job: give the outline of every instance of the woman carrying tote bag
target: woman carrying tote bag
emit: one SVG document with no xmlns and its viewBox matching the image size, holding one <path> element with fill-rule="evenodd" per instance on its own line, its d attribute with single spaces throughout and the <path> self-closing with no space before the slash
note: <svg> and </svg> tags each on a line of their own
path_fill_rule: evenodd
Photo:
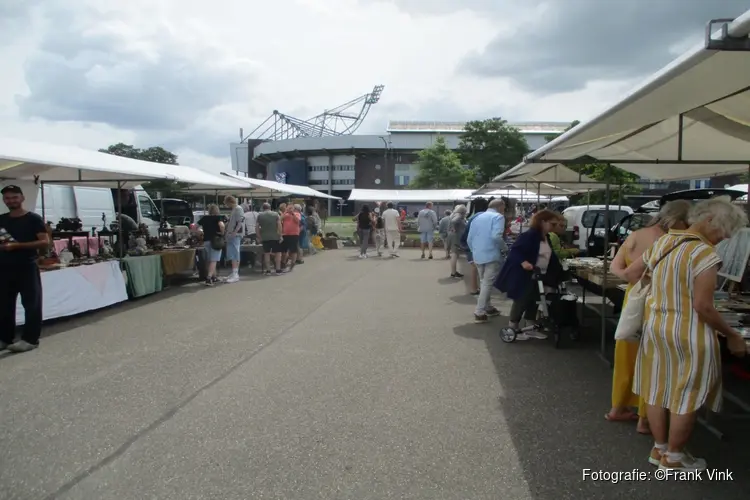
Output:
<svg viewBox="0 0 750 500">
<path fill-rule="evenodd" d="M 610 410 L 604 417 L 611 422 L 638 420 L 637 431 L 642 434 L 650 434 L 645 412 L 645 407 L 642 399 L 632 393 L 632 388 L 639 345 L 637 341 L 616 340 L 612 389 L 612 405 Z M 687 228 L 687 219 L 691 204 L 685 200 L 677 200 L 664 205 L 658 214 L 647 227 L 631 233 L 619 249 L 610 267 L 612 273 L 623 279 L 625 271 L 631 263 L 640 259 L 645 251 L 670 230 L 683 230 Z M 621 321 L 624 321 L 632 307 L 627 307 L 635 281 L 629 284 L 625 294 Z M 644 301 L 633 297 L 636 302 L 640 302 L 640 318 L 636 319 L 638 331 L 640 330 Z M 639 408 L 637 414 L 631 410 L 635 407 Z"/>
</svg>

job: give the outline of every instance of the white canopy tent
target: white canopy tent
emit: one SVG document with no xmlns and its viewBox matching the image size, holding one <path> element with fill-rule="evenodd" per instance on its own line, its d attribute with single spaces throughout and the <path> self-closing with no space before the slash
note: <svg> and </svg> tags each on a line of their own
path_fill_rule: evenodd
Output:
<svg viewBox="0 0 750 500">
<path fill-rule="evenodd" d="M 347 201 L 374 202 L 386 202 L 403 203 L 426 202 L 430 201 L 434 203 L 460 201 L 467 201 L 471 198 L 473 190 L 469 189 L 427 190 L 417 190 L 405 189 L 401 190 L 387 189 L 362 189 L 356 188 L 351 191 Z"/>
<path fill-rule="evenodd" d="M 305 186 L 286 184 L 272 181 L 239 176 L 223 172 L 222 175 L 236 182 L 240 183 L 253 189 L 251 196 L 262 198 L 271 198 L 276 197 L 280 194 L 293 195 L 304 197 L 310 197 L 336 200 L 340 200 L 340 197 L 332 196 L 327 194 Z"/>
<path fill-rule="evenodd" d="M 711 37 L 711 48 L 706 48 L 709 42 L 688 52 L 654 75 L 645 83 L 621 101 L 588 122 L 581 124 L 527 156 L 523 162 L 505 173 L 504 179 L 533 174 L 539 163 L 553 164 L 578 160 L 588 156 L 649 179 L 678 180 L 713 176 L 747 171 L 750 160 L 750 52 L 747 47 L 747 38 L 750 31 L 750 10 L 725 26 L 725 32 Z M 721 50 L 721 43 L 745 44 L 745 49 Z"/>
<path fill-rule="evenodd" d="M 148 180 L 159 179 L 177 181 L 176 176 L 167 169 L 154 168 L 154 163 L 116 156 L 80 148 L 45 144 L 5 138 L 0 138 L 0 180 L 18 180 L 62 183 L 67 182 L 80 185 L 98 187 L 136 185 Z"/>
<path fill-rule="evenodd" d="M 517 172 L 508 171 L 494 178 L 492 182 L 482 187 L 478 192 L 485 192 L 495 189 L 514 189 L 526 188 L 541 195 L 552 196 L 567 196 L 605 188 L 605 184 L 582 174 L 580 174 L 561 164 L 552 165 L 546 164 L 530 164 L 527 169 Z"/>
</svg>

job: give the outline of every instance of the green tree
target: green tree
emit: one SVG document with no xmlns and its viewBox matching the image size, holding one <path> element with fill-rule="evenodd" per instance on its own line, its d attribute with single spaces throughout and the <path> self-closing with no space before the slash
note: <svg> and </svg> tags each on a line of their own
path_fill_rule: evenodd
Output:
<svg viewBox="0 0 750 500">
<path fill-rule="evenodd" d="M 140 160 L 173 165 L 178 165 L 178 156 L 175 154 L 159 146 L 150 147 L 145 149 L 136 148 L 132 145 L 122 143 L 118 143 L 98 151 L 100 152 Z M 144 189 L 155 199 L 160 195 L 165 198 L 175 197 L 179 197 L 185 198 L 184 194 L 180 196 L 180 192 L 188 188 L 190 184 L 182 183 L 176 183 L 166 180 L 154 180 L 143 184 Z"/>
<path fill-rule="evenodd" d="M 603 183 L 610 182 L 610 203 L 617 203 L 628 194 L 635 194 L 640 193 L 639 176 L 614 166 L 599 163 L 593 158 L 588 158 L 591 162 L 567 164 L 568 168 Z M 585 194 L 571 196 L 571 204 L 589 203 L 594 204 L 604 204 L 606 200 L 606 193 L 603 185 L 602 189 Z M 575 120 L 562 132 L 564 133 L 581 123 Z M 549 142 L 557 138 L 562 134 L 547 136 L 544 138 Z"/>
<path fill-rule="evenodd" d="M 506 121 L 500 118 L 491 118 L 485 120 L 469 121 L 465 126 L 460 140 L 459 151 L 460 156 L 464 163 L 470 165 L 476 172 L 477 178 L 481 184 L 490 182 L 493 178 L 519 163 L 529 151 L 529 146 L 524 137 L 518 129 L 508 125 Z"/>
<path fill-rule="evenodd" d="M 475 176 L 473 171 L 464 167 L 458 154 L 448 148 L 443 137 L 438 137 L 434 144 L 418 153 L 419 174 L 409 184 L 409 188 L 422 189 L 449 189 L 475 187 Z"/>
</svg>

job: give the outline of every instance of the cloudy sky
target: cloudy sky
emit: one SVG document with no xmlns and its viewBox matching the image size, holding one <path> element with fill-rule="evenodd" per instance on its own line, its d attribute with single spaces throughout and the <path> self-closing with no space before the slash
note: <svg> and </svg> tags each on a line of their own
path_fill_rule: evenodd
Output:
<svg viewBox="0 0 750 500">
<path fill-rule="evenodd" d="M 240 126 L 249 132 L 275 109 L 305 119 L 371 90 L 376 83 L 386 85 L 380 103 L 374 106 L 360 132 L 382 133 L 389 119 L 460 120 L 501 116 L 511 121 L 569 121 L 591 117 L 695 43 L 700 43 L 706 22 L 711 18 L 734 17 L 750 7 L 746 0 L 210 0 L 9 0 L 0 2 L 0 30 L 3 34 L 0 58 L 4 63 L 0 87 L 0 135 L 92 148 L 123 142 L 142 147 L 161 145 L 179 154 L 181 163 L 214 171 L 229 170 L 229 141 L 237 141 Z"/>
</svg>

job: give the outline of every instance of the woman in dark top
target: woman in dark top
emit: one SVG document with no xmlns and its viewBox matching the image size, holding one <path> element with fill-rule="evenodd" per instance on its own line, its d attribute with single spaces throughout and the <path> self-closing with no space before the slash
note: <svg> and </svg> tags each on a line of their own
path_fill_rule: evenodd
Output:
<svg viewBox="0 0 750 500">
<path fill-rule="evenodd" d="M 543 284 L 552 286 L 557 285 L 562 279 L 562 265 L 554 253 L 548 236 L 561 215 L 549 210 L 541 210 L 536 213 L 532 219 L 528 230 L 520 234 L 511 248 L 508 256 L 495 282 L 495 287 L 513 300 L 509 316 L 509 326 L 517 331 L 522 317 L 531 322 L 536 320 L 539 296 L 538 284 L 533 279 L 535 267 L 541 273 Z M 536 331 L 517 336 L 516 340 L 526 340 L 530 338 L 545 339 L 546 335 Z"/>
<path fill-rule="evenodd" d="M 374 239 L 376 247 L 377 254 L 379 257 L 382 256 L 382 250 L 385 244 L 385 229 L 384 222 L 382 216 L 382 207 L 376 207 L 375 212 L 373 216 L 374 226 Z"/>
<path fill-rule="evenodd" d="M 370 233 L 373 226 L 373 219 L 372 214 L 368 205 L 364 205 L 357 217 L 357 228 L 360 241 L 360 254 L 359 258 L 363 259 L 367 258 L 367 251 L 369 244 Z"/>
<path fill-rule="evenodd" d="M 208 205 L 208 215 L 204 215 L 197 223 L 203 230 L 205 252 L 208 265 L 205 284 L 210 287 L 218 282 L 216 271 L 217 263 L 221 258 L 223 246 L 223 237 L 225 226 L 226 218 L 221 214 L 217 205 Z M 218 244 L 221 239 L 221 246 Z"/>
</svg>

